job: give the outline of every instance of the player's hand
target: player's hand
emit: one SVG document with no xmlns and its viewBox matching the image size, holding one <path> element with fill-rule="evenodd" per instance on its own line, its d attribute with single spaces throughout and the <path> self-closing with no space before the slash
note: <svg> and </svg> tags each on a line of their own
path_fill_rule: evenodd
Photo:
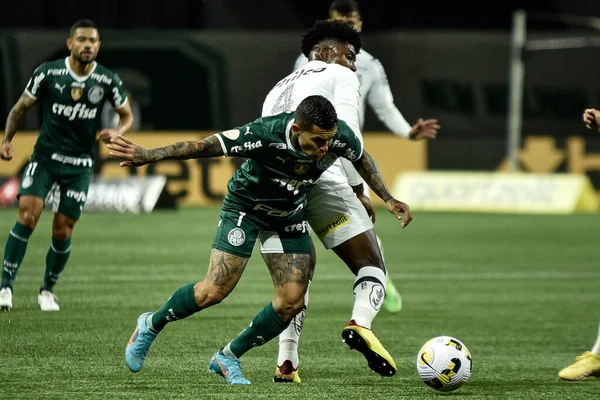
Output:
<svg viewBox="0 0 600 400">
<path fill-rule="evenodd" d="M 395 215 L 398 220 L 403 220 L 401 226 L 404 229 L 413 219 L 408 205 L 402 202 L 395 199 L 391 199 L 386 202 L 388 209 L 391 213 Z"/>
<path fill-rule="evenodd" d="M 421 117 L 412 127 L 409 137 L 412 140 L 432 139 L 436 139 L 438 131 L 441 127 L 436 119 L 432 119 L 424 120 Z"/>
<path fill-rule="evenodd" d="M 110 143 L 112 139 L 116 139 L 119 135 L 119 131 L 116 129 L 103 129 L 97 134 L 96 139 L 96 140 L 100 140 L 104 142 L 105 143 Z"/>
<path fill-rule="evenodd" d="M 374 208 L 370 199 L 364 194 L 357 194 L 357 197 L 362 204 L 373 223 L 375 223 L 376 218 L 375 213 L 376 215 Z"/>
<path fill-rule="evenodd" d="M 0 155 L 0 159 L 4 160 L 9 161 L 13 158 L 13 148 L 11 143 L 5 143 L 1 145 Z"/>
<path fill-rule="evenodd" d="M 583 114 L 583 120 L 585 124 L 588 129 L 593 129 L 599 131 L 600 131 L 600 111 L 592 108 L 593 109 L 586 109 Z"/>
<path fill-rule="evenodd" d="M 133 166 L 141 166 L 150 163 L 148 151 L 143 147 L 135 143 L 129 139 L 123 136 L 118 136 L 115 138 L 110 140 L 110 144 L 107 145 L 110 155 L 125 160 L 119 163 L 120 167 Z"/>
</svg>

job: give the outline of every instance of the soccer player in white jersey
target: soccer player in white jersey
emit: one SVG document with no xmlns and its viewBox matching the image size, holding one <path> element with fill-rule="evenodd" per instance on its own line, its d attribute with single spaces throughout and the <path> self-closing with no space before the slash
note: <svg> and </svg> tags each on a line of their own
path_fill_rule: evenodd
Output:
<svg viewBox="0 0 600 400">
<path fill-rule="evenodd" d="M 356 277 L 354 285 L 354 305 L 349 325 L 342 331 L 342 337 L 346 344 L 362 353 L 366 358 L 372 370 L 384 376 L 392 376 L 397 371 L 394 361 L 371 330 L 371 325 L 383 302 L 385 295 L 386 272 L 371 219 L 366 209 L 371 207 L 369 199 L 363 194 L 363 182 L 351 163 L 341 163 L 332 159 L 323 164 L 327 169 L 308 193 L 307 218 L 312 229 L 327 249 L 332 249 L 347 265 Z M 263 106 L 262 117 L 293 111 L 302 100 L 311 95 L 322 95 L 333 104 L 340 119 L 344 120 L 362 141 L 359 126 L 359 84 L 354 63 L 361 46 L 358 32 L 345 23 L 336 21 L 318 21 L 304 35 L 302 41 L 302 51 L 311 60 L 301 69 L 280 80 L 266 97 Z M 286 330 L 280 334 L 278 365 L 274 378 L 275 382 L 299 382 L 298 369 L 298 343 L 305 314 L 304 310 L 294 318 Z M 261 239 L 261 252 L 265 258 L 269 256 L 269 244 Z M 344 145 L 333 142 L 331 148 Z M 303 169 L 303 164 L 297 164 L 294 168 Z"/>
<path fill-rule="evenodd" d="M 379 118 L 392 133 L 411 140 L 435 139 L 440 128 L 437 120 L 433 119 L 424 120 L 420 118 L 412 127 L 406 120 L 396 106 L 394 100 L 385 71 L 380 61 L 361 48 L 355 63 L 357 69 L 356 73 L 360 83 L 361 96 L 359 102 L 359 128 L 363 129 L 365 116 L 366 104 L 368 103 Z M 358 5 L 355 0 L 335 0 L 331 5 L 329 11 L 329 19 L 344 22 L 361 32 L 363 23 Z M 399 312 L 402 307 L 402 299 L 388 275 L 387 279 L 386 296 L 383 306 L 386 310 L 393 313 Z M 308 60 L 304 54 L 300 54 L 294 66 L 295 71 L 305 66 Z M 364 186 L 364 193 L 368 197 L 370 193 L 368 187 Z M 382 253 L 381 241 L 377 238 Z"/>
</svg>

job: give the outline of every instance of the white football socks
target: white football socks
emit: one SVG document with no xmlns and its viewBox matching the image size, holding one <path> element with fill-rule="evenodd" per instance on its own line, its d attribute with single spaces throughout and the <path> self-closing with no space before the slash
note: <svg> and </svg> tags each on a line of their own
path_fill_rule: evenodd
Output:
<svg viewBox="0 0 600 400">
<path fill-rule="evenodd" d="M 383 302 L 385 297 L 386 279 L 386 275 L 384 271 L 376 267 L 371 266 L 361 268 L 358 273 L 354 283 L 354 305 L 351 319 L 355 321 L 358 325 L 371 330 L 371 325 L 373 320 L 379 311 Z"/>
<path fill-rule="evenodd" d="M 304 321 L 307 306 L 308 306 L 310 284 L 310 280 L 308 286 L 304 299 L 304 309 L 294 317 L 288 326 L 279 336 L 279 343 L 278 366 L 281 366 L 286 360 L 290 360 L 294 369 L 297 369 L 299 364 L 299 358 L 298 351 L 299 341 Z"/>
<path fill-rule="evenodd" d="M 597 340 L 594 346 L 591 351 L 595 355 L 600 357 L 600 326 L 599 329 Z"/>
</svg>

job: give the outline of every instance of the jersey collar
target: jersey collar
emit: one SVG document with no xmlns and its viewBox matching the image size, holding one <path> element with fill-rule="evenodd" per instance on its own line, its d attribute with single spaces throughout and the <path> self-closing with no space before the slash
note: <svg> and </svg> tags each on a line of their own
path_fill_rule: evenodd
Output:
<svg viewBox="0 0 600 400">
<path fill-rule="evenodd" d="M 295 120 L 293 117 L 288 123 L 286 127 L 286 134 L 285 134 L 288 147 L 289 148 L 297 153 L 301 154 L 305 154 L 300 150 L 296 148 L 293 144 L 291 140 L 292 134 L 292 126 Z"/>
<path fill-rule="evenodd" d="M 80 76 L 75 73 L 70 66 L 69 61 L 69 57 L 65 57 L 65 64 L 68 71 L 71 76 L 75 81 L 79 82 L 83 82 L 89 78 L 91 74 L 96 70 L 97 64 L 94 60 L 93 65 L 93 66 L 88 74 L 84 76 Z"/>
</svg>

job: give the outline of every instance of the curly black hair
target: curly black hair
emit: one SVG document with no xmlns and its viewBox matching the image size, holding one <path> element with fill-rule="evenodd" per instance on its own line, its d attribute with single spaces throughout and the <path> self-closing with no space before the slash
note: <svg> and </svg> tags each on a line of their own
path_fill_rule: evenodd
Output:
<svg viewBox="0 0 600 400">
<path fill-rule="evenodd" d="M 314 46 L 323 41 L 329 39 L 337 40 L 341 42 L 347 42 L 353 46 L 358 54 L 361 48 L 361 41 L 359 33 L 352 27 L 345 22 L 324 20 L 320 20 L 315 22 L 313 26 L 308 30 L 304 34 L 301 41 L 301 45 L 302 53 L 307 57 L 308 57 Z"/>
</svg>

